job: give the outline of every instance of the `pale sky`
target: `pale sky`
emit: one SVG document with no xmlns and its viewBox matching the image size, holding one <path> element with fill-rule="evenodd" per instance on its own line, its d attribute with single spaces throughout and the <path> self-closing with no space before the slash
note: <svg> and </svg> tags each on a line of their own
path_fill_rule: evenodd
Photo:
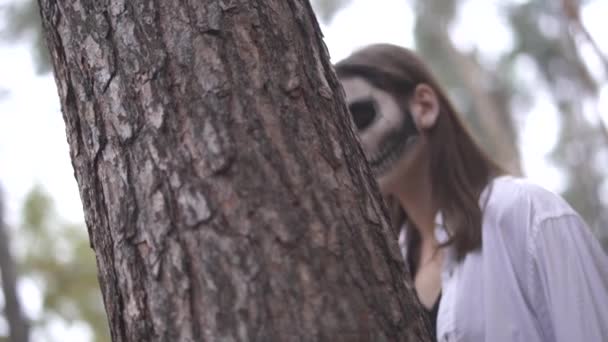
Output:
<svg viewBox="0 0 608 342">
<path fill-rule="evenodd" d="M 49 75 L 39 76 L 35 75 L 27 43 L 0 47 L 0 89 L 7 89 L 11 92 L 0 101 L 0 182 L 5 190 L 8 221 L 13 226 L 17 223 L 19 210 L 28 191 L 37 183 L 42 185 L 52 196 L 59 214 L 69 222 L 83 222 L 81 204 L 69 157 L 63 121 L 53 77 Z M 413 15 L 406 0 L 355 0 L 347 8 L 340 12 L 328 26 L 322 26 L 333 63 L 345 57 L 353 50 L 370 43 L 387 42 L 412 47 L 413 43 L 412 31 Z M 550 165 L 546 156 L 556 142 L 556 134 L 559 127 L 555 108 L 541 88 L 532 109 L 526 116 L 520 143 L 527 148 L 522 150 L 525 171 L 528 177 L 551 190 L 559 192 L 564 183 L 559 171 Z M 476 48 L 483 52 L 489 62 L 498 57 L 502 51 L 513 43 L 510 31 L 501 18 L 497 16 L 496 5 L 505 2 L 498 0 L 470 0 L 459 14 L 457 23 L 451 29 L 455 42 L 462 48 Z M 608 1 L 593 1 L 585 7 L 583 14 L 586 25 L 605 53 L 608 54 L 608 38 L 605 34 L 605 22 L 608 15 Z M 53 334 L 65 341 L 81 341 L 86 334 L 86 327 L 78 326 L 66 327 L 58 323 L 53 325 Z M 602 90 L 598 107 L 608 121 L 608 84 Z M 40 302 L 30 298 L 25 302 L 31 315 L 40 310 Z M 530 82 L 534 82 L 534 70 L 523 61 L 521 67 L 526 69 Z M 22 284 L 21 292 L 36 293 L 31 284 Z M 598 62 L 590 59 L 591 63 L 599 68 Z M 605 83 L 607 75 L 598 75 Z M 604 187 L 608 195 L 608 183 Z"/>
</svg>

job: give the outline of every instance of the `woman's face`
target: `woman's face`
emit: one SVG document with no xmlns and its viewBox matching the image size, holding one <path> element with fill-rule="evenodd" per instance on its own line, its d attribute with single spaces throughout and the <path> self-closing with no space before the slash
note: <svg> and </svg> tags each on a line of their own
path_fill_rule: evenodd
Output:
<svg viewBox="0 0 608 342">
<path fill-rule="evenodd" d="M 409 108 L 404 111 L 393 95 L 388 92 L 376 87 L 365 79 L 361 77 L 349 77 L 341 80 L 346 94 L 346 100 L 356 126 L 363 150 L 383 193 L 390 193 L 390 188 L 398 182 L 400 177 L 407 174 L 409 169 L 417 158 L 416 146 L 420 138 L 414 119 Z"/>
</svg>

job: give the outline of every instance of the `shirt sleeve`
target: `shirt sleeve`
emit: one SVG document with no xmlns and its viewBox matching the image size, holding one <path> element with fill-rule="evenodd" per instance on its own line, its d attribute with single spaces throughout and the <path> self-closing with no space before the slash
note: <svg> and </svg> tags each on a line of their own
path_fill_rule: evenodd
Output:
<svg viewBox="0 0 608 342">
<path fill-rule="evenodd" d="M 537 296 L 541 304 L 539 321 L 544 322 L 544 327 L 553 340 L 560 342 L 580 341 L 597 342 L 608 341 L 608 257 L 581 218 L 574 213 L 547 218 L 538 223 L 531 250 L 531 259 L 533 276 L 537 282 Z"/>
</svg>

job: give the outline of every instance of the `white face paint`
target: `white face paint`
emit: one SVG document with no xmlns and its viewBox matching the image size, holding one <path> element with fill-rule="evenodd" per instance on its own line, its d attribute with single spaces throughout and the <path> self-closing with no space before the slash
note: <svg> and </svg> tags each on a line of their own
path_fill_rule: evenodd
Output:
<svg viewBox="0 0 608 342">
<path fill-rule="evenodd" d="M 358 130 L 359 137 L 365 154 L 375 175 L 379 177 L 388 173 L 405 154 L 409 147 L 416 141 L 418 134 L 409 112 L 404 113 L 394 97 L 389 93 L 373 85 L 362 77 L 350 77 L 340 80 L 346 92 L 346 100 Z"/>
</svg>

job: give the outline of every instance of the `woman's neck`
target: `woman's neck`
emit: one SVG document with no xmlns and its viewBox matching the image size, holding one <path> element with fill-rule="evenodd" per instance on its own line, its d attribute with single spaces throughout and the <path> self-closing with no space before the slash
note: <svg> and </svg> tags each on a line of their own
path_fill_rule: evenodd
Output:
<svg viewBox="0 0 608 342">
<path fill-rule="evenodd" d="M 434 233 L 435 227 L 435 219 L 438 209 L 435 198 L 433 198 L 433 192 L 429 169 L 426 163 L 419 163 L 420 167 L 414 170 L 410 170 L 412 174 L 402 178 L 402 182 L 397 187 L 398 191 L 394 194 L 407 214 L 409 220 L 412 222 L 419 233 L 423 243 L 435 241 L 435 237 Z"/>
</svg>

